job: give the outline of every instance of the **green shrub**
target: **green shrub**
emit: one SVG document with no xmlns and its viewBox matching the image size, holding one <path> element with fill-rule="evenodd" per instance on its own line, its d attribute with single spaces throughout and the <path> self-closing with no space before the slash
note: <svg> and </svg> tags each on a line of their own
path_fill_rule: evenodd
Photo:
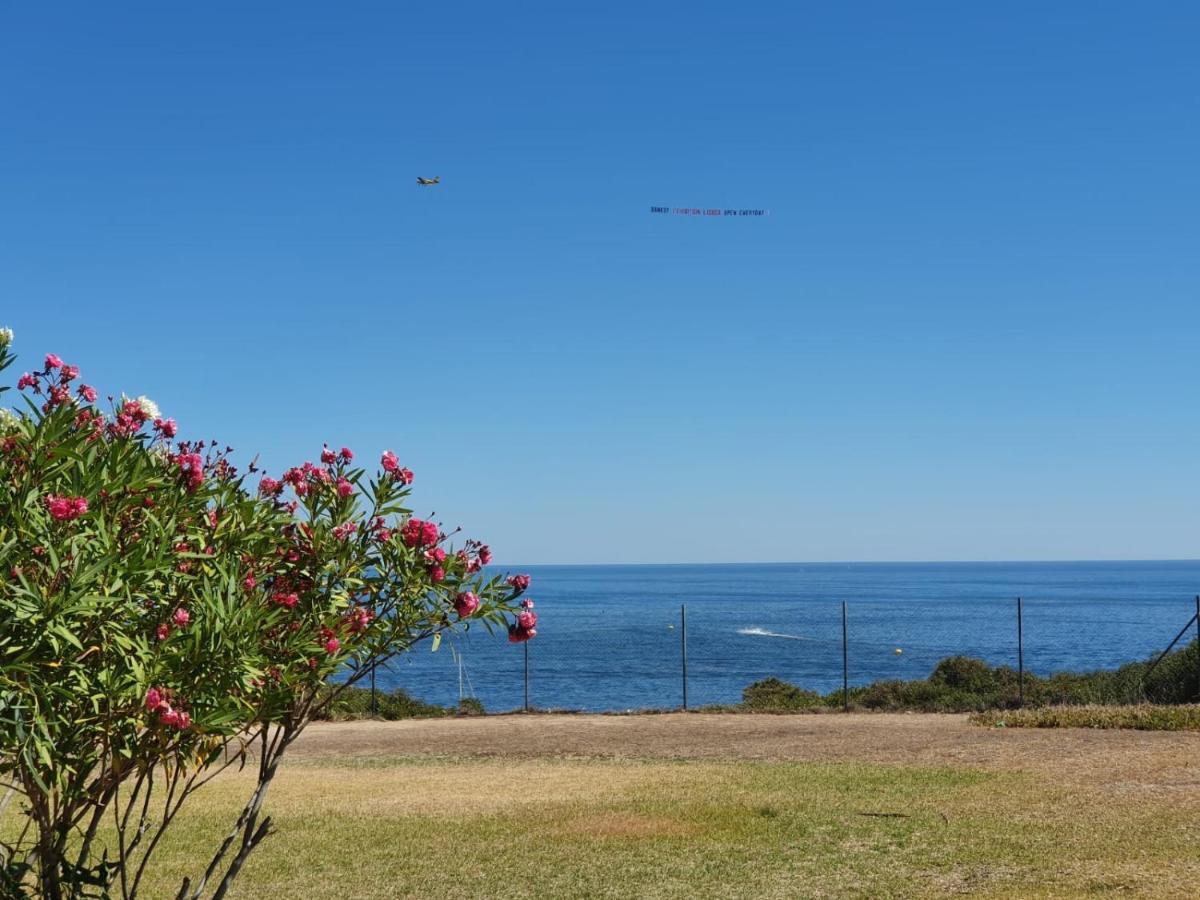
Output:
<svg viewBox="0 0 1200 900">
<path fill-rule="evenodd" d="M 1061 706 L 1123 706 L 1133 704 L 1183 704 L 1200 702 L 1197 678 L 1197 648 L 1195 642 L 1164 657 L 1152 670 L 1152 660 L 1130 663 L 1118 669 L 1076 673 L 1059 673 L 1043 678 L 1026 672 L 1024 680 L 1024 705 L 1028 707 Z M 1021 705 L 1020 675 L 1011 666 L 989 666 L 985 661 L 961 655 L 949 657 L 938 662 L 928 679 L 880 681 L 850 689 L 849 699 L 851 707 L 879 711 L 964 712 L 1013 709 Z M 776 678 L 767 678 L 744 689 L 742 710 L 798 711 L 842 707 L 843 693 L 838 689 L 823 697 Z"/>
<path fill-rule="evenodd" d="M 803 689 L 774 677 L 769 677 L 752 684 L 743 690 L 743 708 L 761 711 L 785 711 L 811 709 L 822 705 L 822 699 L 819 694 Z"/>
<path fill-rule="evenodd" d="M 402 689 L 376 692 L 373 710 L 370 688 L 349 687 L 344 688 L 329 705 L 322 718 L 333 721 L 344 721 L 374 718 L 390 721 L 412 718 L 430 718 L 443 717 L 451 714 L 454 710 L 417 700 Z"/>
<path fill-rule="evenodd" d="M 487 714 L 482 703 L 478 698 L 470 697 L 460 699 L 456 712 L 460 716 L 481 716 Z"/>
</svg>

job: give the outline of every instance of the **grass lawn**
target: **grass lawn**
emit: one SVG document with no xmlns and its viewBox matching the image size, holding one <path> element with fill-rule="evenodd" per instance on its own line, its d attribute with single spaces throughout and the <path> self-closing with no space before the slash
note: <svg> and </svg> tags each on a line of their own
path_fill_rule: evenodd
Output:
<svg viewBox="0 0 1200 900">
<path fill-rule="evenodd" d="M 1105 895 L 1192 896 L 1200 877 L 1200 823 L 1194 802 L 1177 803 L 1170 790 L 1089 789 L 1048 779 L 1044 772 L 990 771 L 968 767 L 839 762 L 403 757 L 340 758 L 315 756 L 300 757 L 281 774 L 268 803 L 279 829 L 249 862 L 236 898 L 583 898 L 587 897 L 690 898 L 905 897 L 965 894 L 1013 898 Z M 166 846 L 151 897 L 167 897 L 229 821 L 250 784 L 243 776 L 224 777 L 201 794 Z"/>
</svg>

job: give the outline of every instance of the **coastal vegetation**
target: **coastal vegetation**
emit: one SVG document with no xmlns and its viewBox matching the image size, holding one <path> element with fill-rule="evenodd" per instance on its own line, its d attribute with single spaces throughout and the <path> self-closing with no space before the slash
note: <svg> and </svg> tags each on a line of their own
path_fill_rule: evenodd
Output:
<svg viewBox="0 0 1200 900">
<path fill-rule="evenodd" d="M 850 688 L 848 696 L 851 711 L 972 713 L 1024 709 L 1071 710 L 1006 717 L 1013 726 L 1026 723 L 1131 722 L 1130 727 L 1146 728 L 1159 721 L 1166 727 L 1189 728 L 1197 712 L 1185 704 L 1200 704 L 1197 688 L 1199 670 L 1195 642 L 1155 660 L 1133 662 L 1114 670 L 1100 670 L 1084 673 L 1059 673 L 1046 677 L 1025 673 L 1023 705 L 1019 672 L 1008 666 L 991 666 L 984 661 L 963 655 L 942 659 L 926 679 L 880 681 Z M 472 698 L 450 708 L 426 703 L 399 689 L 375 692 L 359 687 L 342 690 L 321 716 L 332 720 L 421 718 L 484 713 L 482 705 Z M 745 687 L 741 704 L 703 707 L 703 711 L 723 712 L 804 713 L 842 711 L 845 699 L 840 689 L 823 695 L 771 676 Z M 1093 711 L 1097 708 L 1131 708 L 1132 712 L 1100 714 Z M 1115 723 L 1101 727 L 1124 727 Z"/>
<path fill-rule="evenodd" d="M 821 695 L 771 677 L 749 685 L 743 692 L 742 710 L 761 712 L 799 712 L 841 709 L 848 698 L 850 709 L 881 711 L 966 712 L 1025 707 L 1164 705 L 1200 703 L 1200 663 L 1195 642 L 1156 660 L 1135 661 L 1117 669 L 1078 673 L 1056 673 L 1045 678 L 1025 672 L 1023 680 L 1017 670 L 1007 666 L 992 666 L 981 660 L 965 656 L 952 656 L 940 661 L 927 679 L 879 681 L 850 689 L 845 697 L 840 690 Z"/>
</svg>

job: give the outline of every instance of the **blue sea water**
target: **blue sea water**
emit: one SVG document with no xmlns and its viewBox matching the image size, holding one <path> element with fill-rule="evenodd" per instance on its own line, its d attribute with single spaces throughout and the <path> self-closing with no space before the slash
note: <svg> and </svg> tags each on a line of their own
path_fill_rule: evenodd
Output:
<svg viewBox="0 0 1200 900">
<path fill-rule="evenodd" d="M 1038 674 L 1114 667 L 1162 651 L 1194 613 L 1200 586 L 1200 561 L 1112 562 L 531 566 L 539 636 L 528 645 L 531 706 L 602 711 L 678 707 L 682 699 L 680 606 L 686 605 L 689 706 L 737 702 L 745 685 L 771 675 L 823 693 L 842 686 L 842 602 L 846 602 L 850 680 L 853 685 L 880 679 L 926 677 L 939 659 L 959 652 L 1015 667 L 1017 660 L 1017 597 L 1022 597 L 1025 668 Z M 444 641 L 436 653 L 425 643 L 397 660 L 378 676 L 379 688 L 401 687 L 429 703 L 454 704 L 462 694 L 478 697 L 490 712 L 521 707 L 525 648 L 477 627 L 464 636 Z"/>
</svg>

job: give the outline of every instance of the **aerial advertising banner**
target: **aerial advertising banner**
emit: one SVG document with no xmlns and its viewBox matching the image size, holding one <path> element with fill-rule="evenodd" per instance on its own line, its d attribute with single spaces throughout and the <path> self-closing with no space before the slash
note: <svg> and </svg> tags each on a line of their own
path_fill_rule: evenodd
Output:
<svg viewBox="0 0 1200 900">
<path fill-rule="evenodd" d="M 768 216 L 770 210 L 758 209 L 692 208 L 685 207 L 650 206 L 651 214 L 664 214 L 694 216 L 722 217 L 737 216 Z"/>
</svg>

